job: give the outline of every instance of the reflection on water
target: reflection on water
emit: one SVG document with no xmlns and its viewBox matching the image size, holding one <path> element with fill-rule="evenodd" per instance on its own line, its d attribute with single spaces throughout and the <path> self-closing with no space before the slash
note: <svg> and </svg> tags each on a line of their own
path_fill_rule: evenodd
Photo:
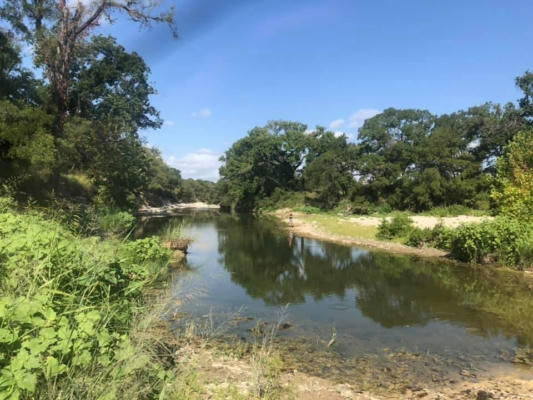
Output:
<svg viewBox="0 0 533 400">
<path fill-rule="evenodd" d="M 193 269 L 178 276 L 176 280 L 177 295 L 196 290 L 199 295 L 183 308 L 194 315 L 203 315 L 212 308 L 220 312 L 231 311 L 245 305 L 247 316 L 269 320 L 280 306 L 289 304 L 289 315 L 293 328 L 283 334 L 326 338 L 334 327 L 338 333 L 339 351 L 350 354 L 387 348 L 406 348 L 410 350 L 485 356 L 494 359 L 511 352 L 516 343 L 529 344 L 532 336 L 530 319 L 533 303 L 530 289 L 513 275 L 490 270 L 486 271 L 447 264 L 441 265 L 409 257 L 365 250 L 287 235 L 272 220 L 202 213 L 182 217 L 186 225 L 186 234 L 194 239 L 187 262 Z M 167 220 L 153 219 L 142 226 L 141 234 L 154 233 L 163 228 Z M 250 326 L 240 326 L 241 334 Z"/>
</svg>

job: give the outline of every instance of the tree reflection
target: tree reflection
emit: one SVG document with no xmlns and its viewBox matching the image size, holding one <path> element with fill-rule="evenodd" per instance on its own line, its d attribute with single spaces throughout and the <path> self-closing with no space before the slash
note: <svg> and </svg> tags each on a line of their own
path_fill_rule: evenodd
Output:
<svg viewBox="0 0 533 400">
<path fill-rule="evenodd" d="M 232 280 L 244 288 L 251 297 L 263 299 L 269 305 L 305 302 L 307 295 L 316 300 L 332 295 L 344 298 L 348 290 L 355 289 L 355 305 L 363 314 L 387 328 L 409 325 L 423 325 L 433 319 L 448 320 L 465 326 L 474 327 L 482 334 L 510 333 L 508 329 L 512 324 L 497 317 L 490 311 L 497 307 L 506 307 L 520 301 L 519 296 L 528 294 L 519 286 L 512 286 L 512 290 L 502 288 L 500 276 L 493 276 L 489 279 L 478 270 L 450 265 L 436 265 L 407 256 L 401 256 L 378 252 L 373 252 L 287 235 L 273 221 L 248 217 L 218 217 L 215 221 L 218 233 L 218 250 L 221 262 L 231 275 Z M 522 305 L 525 310 L 533 310 L 533 303 L 530 299 Z M 495 292 L 499 297 L 495 304 Z"/>
</svg>

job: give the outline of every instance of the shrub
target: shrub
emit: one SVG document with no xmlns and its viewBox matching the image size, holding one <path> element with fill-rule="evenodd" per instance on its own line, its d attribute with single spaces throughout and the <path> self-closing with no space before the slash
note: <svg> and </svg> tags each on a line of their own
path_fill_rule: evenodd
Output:
<svg viewBox="0 0 533 400">
<path fill-rule="evenodd" d="M 389 240 L 394 238 L 401 237 L 408 235 L 412 228 L 412 221 L 407 215 L 403 214 L 397 214 L 390 219 L 390 221 L 384 218 L 381 223 L 378 227 L 377 237 L 380 238 Z"/>
<path fill-rule="evenodd" d="M 34 212 L 29 214 L 0 213 L 0 291 L 3 295 L 0 299 L 0 398 L 105 398 L 117 398 L 122 388 L 134 387 L 138 389 L 137 398 L 157 398 L 156 392 L 162 389 L 166 374 L 163 367 L 133 343 L 128 334 L 134 317 L 143 301 L 143 288 L 161 276 L 168 251 L 161 248 L 156 239 L 150 238 L 125 244 L 112 240 L 103 241 L 97 238 L 82 238 L 75 235 L 55 221 L 49 220 Z M 133 269 L 145 279 L 140 280 L 132 273 Z"/>
<path fill-rule="evenodd" d="M 4 213 L 9 211 L 15 209 L 16 205 L 16 204 L 15 200 L 11 197 L 7 196 L 2 196 L 4 197 L 0 197 L 0 213 Z"/>
<path fill-rule="evenodd" d="M 365 198 L 361 196 L 356 196 L 353 200 L 351 205 L 352 213 L 354 214 L 365 215 L 369 214 L 371 209 L 371 205 L 369 201 Z"/>
<path fill-rule="evenodd" d="M 485 262 L 489 258 L 495 261 L 515 266 L 521 267 L 524 261 L 523 258 L 528 259 L 529 245 L 531 236 L 533 229 L 533 225 L 507 218 L 501 217 L 491 221 L 484 222 L 480 224 L 469 224 L 461 226 L 453 231 L 451 235 L 450 248 L 452 255 L 459 260 L 467 262 Z"/>
<path fill-rule="evenodd" d="M 122 235 L 126 233 L 133 227 L 135 220 L 134 216 L 129 213 L 124 211 L 120 211 L 113 209 L 106 209 L 99 215 L 98 219 L 98 223 L 100 228 L 103 232 L 108 233 L 114 235 Z"/>
<path fill-rule="evenodd" d="M 504 155 L 497 161 L 497 175 L 495 181 L 495 186 L 492 191 L 491 195 L 497 206 L 501 214 L 533 222 L 533 130 L 517 133 L 512 141 L 506 146 Z"/>
<path fill-rule="evenodd" d="M 316 214 L 321 212 L 320 208 L 308 205 L 305 205 L 307 206 L 293 208 L 295 211 L 304 212 L 302 213 L 309 214 Z"/>
<path fill-rule="evenodd" d="M 415 247 L 422 247 L 427 244 L 431 242 L 433 237 L 433 231 L 428 228 L 423 229 L 417 228 L 413 228 L 409 233 L 406 242 L 407 245 Z"/>
<path fill-rule="evenodd" d="M 518 249 L 519 261 L 519 266 L 525 268 L 533 268 L 533 237 L 529 236 L 531 237 L 525 239 L 519 243 Z"/>
<path fill-rule="evenodd" d="M 412 228 L 408 235 L 406 242 L 407 245 L 415 247 L 421 247 L 426 246 L 444 249 L 450 249 L 450 237 L 452 230 L 444 227 L 442 224 L 438 224 L 432 229 L 428 228 L 422 229 L 415 227 Z"/>
</svg>

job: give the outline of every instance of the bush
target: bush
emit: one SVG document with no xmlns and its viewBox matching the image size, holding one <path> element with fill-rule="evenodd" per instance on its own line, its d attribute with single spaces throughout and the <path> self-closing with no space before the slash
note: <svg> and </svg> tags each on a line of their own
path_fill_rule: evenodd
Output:
<svg viewBox="0 0 533 400">
<path fill-rule="evenodd" d="M 533 225 L 507 218 L 501 217 L 491 221 L 484 222 L 480 224 L 470 224 L 464 225 L 452 231 L 450 245 L 450 249 L 453 256 L 459 260 L 466 262 L 482 262 L 493 261 L 515 266 L 519 267 L 523 267 L 523 263 L 529 258 L 528 254 L 530 246 L 533 229 Z"/>
<path fill-rule="evenodd" d="M 124 211 L 120 211 L 113 209 L 106 209 L 102 212 L 101 210 L 98 219 L 99 228 L 104 232 L 114 235 L 122 235 L 126 233 L 133 227 L 135 220 L 134 216 L 129 213 Z"/>
<path fill-rule="evenodd" d="M 412 221 L 407 215 L 399 214 L 392 217 L 389 222 L 385 217 L 381 223 L 378 227 L 377 237 L 390 240 L 391 239 L 408 235 L 412 228 Z"/>
<path fill-rule="evenodd" d="M 435 207 L 428 211 L 423 214 L 425 214 L 440 217 L 454 216 L 465 215 L 471 215 L 476 213 L 476 210 L 472 210 L 472 209 L 463 205 L 456 204 L 454 205 L 438 207 Z"/>
<path fill-rule="evenodd" d="M 406 242 L 407 245 L 414 247 L 422 247 L 431 242 L 433 234 L 432 230 L 428 228 L 423 229 L 417 228 L 413 228 L 409 233 Z"/>
<path fill-rule="evenodd" d="M 371 205 L 369 201 L 365 198 L 361 196 L 355 196 L 351 204 L 351 209 L 353 214 L 363 215 L 367 215 L 370 213 Z"/>
<path fill-rule="evenodd" d="M 527 221 L 533 222 L 533 131 L 529 130 L 516 134 L 512 141 L 506 146 L 504 155 L 497 162 L 497 175 L 495 181 L 495 186 L 492 191 L 491 195 L 496 204 L 498 209 L 501 214 Z"/>
<path fill-rule="evenodd" d="M 143 288 L 162 276 L 168 252 L 153 238 L 123 244 L 113 240 L 103 241 L 97 238 L 82 238 L 75 235 L 55 221 L 49 220 L 37 213 L 22 215 L 11 213 L 0 213 L 0 293 L 0 398 L 105 398 L 119 398 L 123 390 L 134 390 L 138 398 L 157 398 L 167 376 L 162 366 L 142 348 L 134 344 L 129 335 L 131 324 L 143 301 Z"/>
<path fill-rule="evenodd" d="M 0 213 L 4 213 L 9 211 L 15 209 L 16 205 L 16 204 L 15 200 L 11 197 L 5 196 L 4 197 L 0 197 Z"/>
<path fill-rule="evenodd" d="M 448 250 L 450 247 L 450 237 L 452 230 L 445 228 L 442 224 L 438 224 L 432 229 L 427 228 L 423 229 L 413 227 L 409 233 L 406 242 L 407 245 L 415 247 L 419 247 L 428 246 Z"/>
<path fill-rule="evenodd" d="M 519 266 L 525 268 L 533 268 L 533 237 L 529 237 L 521 242 L 518 247 L 518 252 L 520 261 L 519 262 Z"/>
<path fill-rule="evenodd" d="M 321 212 L 320 208 L 308 205 L 307 206 L 299 207 L 294 208 L 295 211 L 304 212 L 302 213 L 309 214 L 316 214 Z"/>
</svg>

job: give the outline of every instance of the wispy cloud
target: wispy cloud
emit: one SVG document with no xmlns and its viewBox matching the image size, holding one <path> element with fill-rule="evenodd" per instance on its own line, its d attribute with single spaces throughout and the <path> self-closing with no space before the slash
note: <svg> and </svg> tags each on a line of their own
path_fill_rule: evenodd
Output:
<svg viewBox="0 0 533 400">
<path fill-rule="evenodd" d="M 210 108 L 204 108 L 200 110 L 192 113 L 191 116 L 194 118 L 207 118 L 211 116 L 212 114 L 212 112 Z"/>
<path fill-rule="evenodd" d="M 184 178 L 189 178 L 209 180 L 214 181 L 218 180 L 218 170 L 221 164 L 219 160 L 220 154 L 208 149 L 203 148 L 179 158 L 172 156 L 166 160 L 169 165 L 180 170 Z"/>
<path fill-rule="evenodd" d="M 332 129 L 337 129 L 344 125 L 345 124 L 345 120 L 342 118 L 340 118 L 333 121 L 329 124 L 329 128 Z"/>
<path fill-rule="evenodd" d="M 351 128 L 355 128 L 357 129 L 363 125 L 365 120 L 373 117 L 381 112 L 380 110 L 368 108 L 369 109 L 360 109 L 353 113 L 349 118 L 349 127 Z"/>
<path fill-rule="evenodd" d="M 171 120 L 165 120 L 164 123 L 165 126 L 169 126 L 171 127 L 175 125 L 175 122 Z"/>
</svg>

